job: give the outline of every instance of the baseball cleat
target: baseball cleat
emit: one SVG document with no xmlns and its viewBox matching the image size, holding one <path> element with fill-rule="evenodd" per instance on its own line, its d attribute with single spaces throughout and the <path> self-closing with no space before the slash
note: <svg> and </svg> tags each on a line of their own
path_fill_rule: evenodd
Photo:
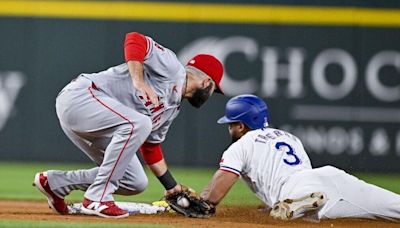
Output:
<svg viewBox="0 0 400 228">
<path fill-rule="evenodd" d="M 106 218 L 122 218 L 127 217 L 129 216 L 129 212 L 120 208 L 116 205 L 114 201 L 102 202 L 97 202 L 84 198 L 81 209 L 84 214 L 95 215 Z"/>
<path fill-rule="evenodd" d="M 34 180 L 33 186 L 35 186 L 39 191 L 45 195 L 48 201 L 48 204 L 51 209 L 55 212 L 61 214 L 68 214 L 69 212 L 66 204 L 63 198 L 57 196 L 51 189 L 48 182 L 47 172 L 38 172 L 40 173 L 36 173 Z"/>
<path fill-rule="evenodd" d="M 323 193 L 319 192 L 314 192 L 303 197 L 295 199 L 288 199 L 281 201 L 277 202 L 271 211 L 270 214 L 273 218 L 281 220 L 291 220 L 302 217 L 311 215 L 316 213 L 327 201 L 327 197 Z"/>
</svg>

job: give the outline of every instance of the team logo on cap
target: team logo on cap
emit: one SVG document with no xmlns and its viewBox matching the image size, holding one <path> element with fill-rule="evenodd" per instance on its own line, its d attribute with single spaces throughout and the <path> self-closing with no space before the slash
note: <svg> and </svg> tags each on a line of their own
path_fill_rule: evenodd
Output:
<svg viewBox="0 0 400 228">
<path fill-rule="evenodd" d="M 269 126 L 267 117 L 265 117 L 264 120 L 263 127 L 265 128 Z"/>
</svg>

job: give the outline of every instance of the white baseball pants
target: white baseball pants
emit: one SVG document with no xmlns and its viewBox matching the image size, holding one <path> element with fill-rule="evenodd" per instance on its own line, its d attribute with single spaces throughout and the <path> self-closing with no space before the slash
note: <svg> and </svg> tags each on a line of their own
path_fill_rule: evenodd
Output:
<svg viewBox="0 0 400 228">
<path fill-rule="evenodd" d="M 283 200 L 289 198 L 298 198 L 313 192 L 321 192 L 325 193 L 328 199 L 327 203 L 322 207 L 318 214 L 318 219 L 354 218 L 362 218 L 373 219 L 382 218 L 400 222 L 400 195 L 394 193 L 363 181 L 341 170 L 331 166 L 325 166 L 323 167 L 299 172 L 290 177 L 288 181 L 283 186 L 278 200 Z"/>
<path fill-rule="evenodd" d="M 50 188 L 61 196 L 65 196 L 71 191 L 77 189 L 86 190 L 85 197 L 93 201 L 113 201 L 112 193 L 129 194 L 135 194 L 144 190 L 147 185 L 147 179 L 142 166 L 135 154 L 151 132 L 152 123 L 149 117 L 140 113 L 133 109 L 122 104 L 106 94 L 98 88 L 89 80 L 83 77 L 79 77 L 66 86 L 57 97 L 56 104 L 57 113 L 62 129 L 74 144 L 99 166 L 92 169 L 63 172 L 63 171 L 48 171 Z"/>
</svg>

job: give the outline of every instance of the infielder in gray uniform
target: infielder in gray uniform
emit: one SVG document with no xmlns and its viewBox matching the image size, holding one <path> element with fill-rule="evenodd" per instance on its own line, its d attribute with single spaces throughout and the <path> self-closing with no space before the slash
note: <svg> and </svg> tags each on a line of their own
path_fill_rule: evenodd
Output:
<svg viewBox="0 0 400 228">
<path fill-rule="evenodd" d="M 151 38 L 138 33 L 134 32 L 126 34 L 125 47 L 125 63 L 95 74 L 81 74 L 64 88 L 59 94 L 56 100 L 56 109 L 61 127 L 70 140 L 99 166 L 94 168 L 85 170 L 61 171 L 53 170 L 37 173 L 34 180 L 34 185 L 47 197 L 49 205 L 54 211 L 64 215 L 69 211 L 64 199 L 72 190 L 85 190 L 82 210 L 87 214 L 92 214 L 104 217 L 120 218 L 128 216 L 128 212 L 120 208 L 114 204 L 113 194 L 134 195 L 144 191 L 149 181 L 135 152 L 140 150 L 146 163 L 165 188 L 167 195 L 181 191 L 181 187 L 175 180 L 167 168 L 160 145 L 164 140 L 169 127 L 180 111 L 181 100 L 187 99 L 192 106 L 198 108 L 211 96 L 214 91 L 221 93 L 220 83 L 223 73 L 223 67 L 220 61 L 211 55 L 201 54 L 194 57 L 184 67 L 173 52 L 157 43 Z"/>
</svg>

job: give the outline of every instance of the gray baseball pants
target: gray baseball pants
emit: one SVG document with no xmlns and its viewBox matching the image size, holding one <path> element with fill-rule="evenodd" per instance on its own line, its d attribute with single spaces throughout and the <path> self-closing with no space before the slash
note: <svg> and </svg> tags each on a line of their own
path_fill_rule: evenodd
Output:
<svg viewBox="0 0 400 228">
<path fill-rule="evenodd" d="M 80 76 L 62 90 L 56 100 L 56 109 L 60 124 L 64 132 L 72 142 L 88 156 L 99 167 L 83 170 L 66 171 L 48 170 L 48 179 L 50 187 L 59 197 L 64 197 L 74 190 L 83 190 L 87 199 L 100 202 L 113 201 L 113 193 L 125 195 L 133 195 L 141 192 L 146 188 L 148 181 L 145 173 L 136 153 L 144 142 L 150 133 L 152 125 L 150 117 L 140 113 L 133 109 L 122 104 L 115 99 L 110 97 L 99 89 L 89 80 Z"/>
</svg>

